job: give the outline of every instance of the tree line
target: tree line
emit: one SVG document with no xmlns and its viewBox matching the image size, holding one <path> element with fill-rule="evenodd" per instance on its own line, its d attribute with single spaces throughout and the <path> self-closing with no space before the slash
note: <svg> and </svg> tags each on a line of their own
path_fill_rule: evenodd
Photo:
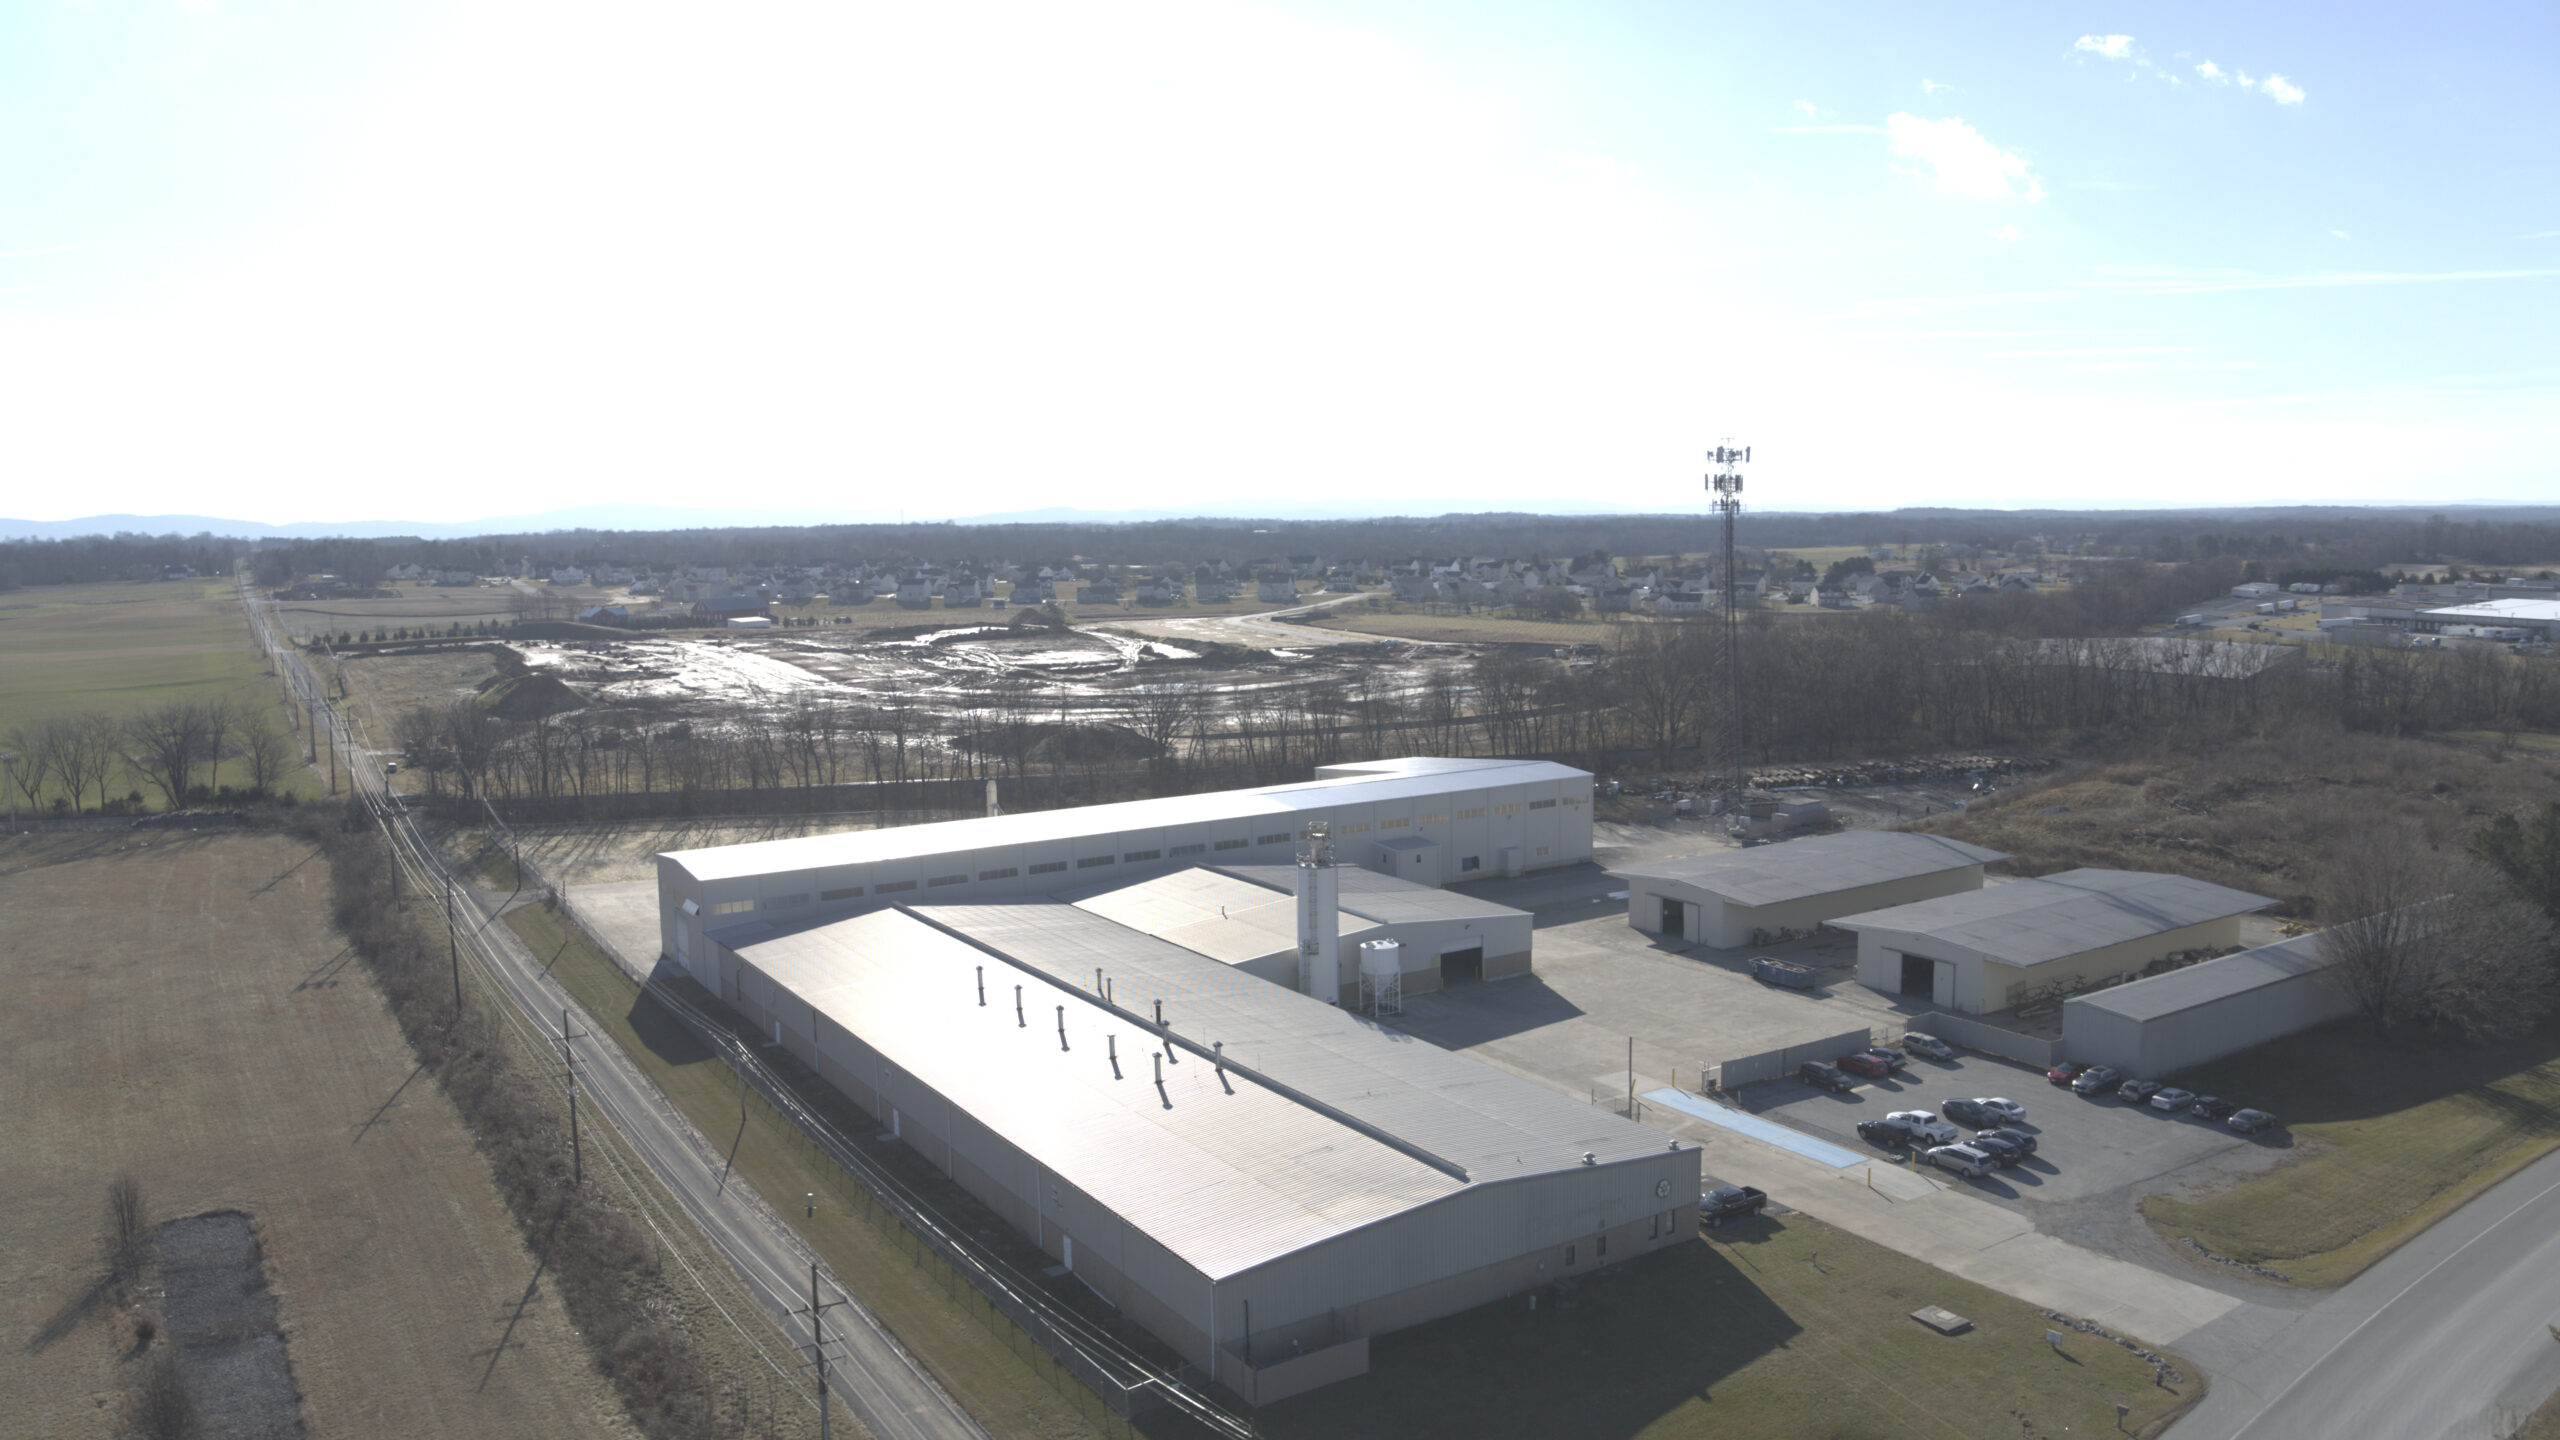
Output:
<svg viewBox="0 0 2560 1440">
<path fill-rule="evenodd" d="M 94 711 L 54 717 L 16 727 L 0 743 L 17 758 L 8 766 L 8 784 L 22 811 L 59 815 L 133 813 L 146 808 L 152 795 L 170 810 L 197 804 L 240 803 L 274 797 L 300 760 L 295 741 L 277 722 L 269 708 L 250 699 L 223 698 L 169 701 L 121 716 Z M 224 783 L 226 762 L 236 783 Z"/>
</svg>

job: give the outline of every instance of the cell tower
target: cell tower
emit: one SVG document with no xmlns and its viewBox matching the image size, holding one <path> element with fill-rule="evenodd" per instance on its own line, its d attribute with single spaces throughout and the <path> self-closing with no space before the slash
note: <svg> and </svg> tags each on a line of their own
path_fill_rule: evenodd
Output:
<svg viewBox="0 0 2560 1440">
<path fill-rule="evenodd" d="M 1742 725 L 1740 587 L 1737 566 L 1736 532 L 1744 480 L 1737 467 L 1750 461 L 1750 446 L 1735 447 L 1729 438 L 1710 453 L 1713 470 L 1706 478 L 1706 487 L 1715 497 L 1711 505 L 1722 517 L 1720 615 L 1715 680 L 1720 721 L 1714 741 L 1712 778 L 1721 781 L 1735 804 L 1747 783 Z"/>
</svg>

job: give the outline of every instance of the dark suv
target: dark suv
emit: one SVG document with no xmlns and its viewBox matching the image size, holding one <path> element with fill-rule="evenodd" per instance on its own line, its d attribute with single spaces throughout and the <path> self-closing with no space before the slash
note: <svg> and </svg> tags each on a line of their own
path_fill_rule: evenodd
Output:
<svg viewBox="0 0 2560 1440">
<path fill-rule="evenodd" d="M 1949 1099 L 1940 1105 L 1940 1112 L 1948 1120 L 1970 1129 L 1997 1127 L 2005 1117 L 1983 1105 L 1978 1099 Z"/>
<path fill-rule="evenodd" d="M 2071 1081 L 2071 1089 L 2077 1094 L 2085 1096 L 2109 1092 L 2124 1078 L 2122 1072 L 2104 1064 L 2087 1068 Z"/>
<path fill-rule="evenodd" d="M 1988 1154 L 2003 1167 L 2011 1166 L 2020 1162 L 2028 1152 L 2029 1148 L 2008 1137 L 2015 1133 L 1996 1130 L 1979 1131 L 1965 1143 Z"/>
<path fill-rule="evenodd" d="M 1838 1093 L 1848 1093 L 1854 1089 L 1856 1082 L 1841 1067 L 1817 1061 L 1806 1061 L 1799 1068 L 1799 1078 L 1804 1084 Z"/>
<path fill-rule="evenodd" d="M 1910 1127 L 1902 1122 L 1888 1119 L 1871 1119 L 1858 1122 L 1856 1132 L 1862 1141 L 1888 1149 L 1900 1148 L 1913 1142 L 1914 1136 Z"/>
</svg>

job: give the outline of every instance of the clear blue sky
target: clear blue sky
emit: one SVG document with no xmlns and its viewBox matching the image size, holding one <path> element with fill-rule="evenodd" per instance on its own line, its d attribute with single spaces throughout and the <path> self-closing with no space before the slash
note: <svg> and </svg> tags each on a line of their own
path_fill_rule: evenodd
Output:
<svg viewBox="0 0 2560 1440">
<path fill-rule="evenodd" d="M 971 513 L 1049 504 L 1135 508 L 1246 494 L 1695 504 L 1704 450 L 1727 434 L 1757 447 L 1750 499 L 1769 505 L 2560 501 L 2560 10 L 2550 4 L 1841 7 L 1643 3 L 1155 3 L 628 5 L 15 0 L 0 14 L 0 378 L 9 402 L 7 515 L 199 512 L 254 519 L 459 519 L 613 500 Z"/>
</svg>

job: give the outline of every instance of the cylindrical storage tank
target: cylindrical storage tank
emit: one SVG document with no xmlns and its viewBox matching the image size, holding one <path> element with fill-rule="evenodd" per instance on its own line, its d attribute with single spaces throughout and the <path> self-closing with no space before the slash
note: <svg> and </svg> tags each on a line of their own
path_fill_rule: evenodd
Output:
<svg viewBox="0 0 2560 1440">
<path fill-rule="evenodd" d="M 1366 980 L 1381 981 L 1401 974 L 1401 942 L 1393 939 L 1362 942 L 1359 947 L 1360 976 Z"/>
<path fill-rule="evenodd" d="M 1339 1005 L 1341 993 L 1337 950 L 1329 944 L 1308 958 L 1308 987 L 1306 993 L 1326 1004 Z"/>
</svg>

